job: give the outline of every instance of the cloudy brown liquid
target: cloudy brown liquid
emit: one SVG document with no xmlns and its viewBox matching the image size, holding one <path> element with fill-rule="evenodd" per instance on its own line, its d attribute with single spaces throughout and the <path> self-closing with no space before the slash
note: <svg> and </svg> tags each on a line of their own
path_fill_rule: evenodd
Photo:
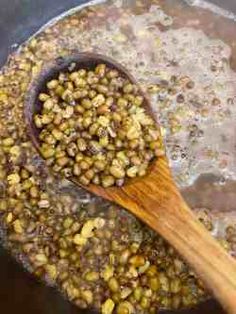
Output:
<svg viewBox="0 0 236 314">
<path fill-rule="evenodd" d="M 236 111 L 236 47 L 234 36 L 236 26 L 234 21 L 198 7 L 192 7 L 183 2 L 175 0 L 157 1 L 125 1 L 118 0 L 105 2 L 96 8 L 97 15 L 83 20 L 84 28 L 82 32 L 77 31 L 82 18 L 76 10 L 71 16 L 65 16 L 55 24 L 49 25 L 38 35 L 40 39 L 37 48 L 36 59 L 45 62 L 60 55 L 75 51 L 94 51 L 112 57 L 125 66 L 137 79 L 150 96 L 153 108 L 159 119 L 166 145 L 167 153 L 174 176 L 186 199 L 192 207 L 202 215 L 205 207 L 209 210 L 214 224 L 213 235 L 223 237 L 225 228 L 236 221 L 236 192 L 236 153 L 235 123 Z M 40 188 L 46 190 L 55 204 L 55 210 L 50 213 L 50 219 L 63 219 L 63 215 L 76 216 L 82 205 L 90 204 L 89 210 L 84 210 L 84 216 L 95 217 L 101 213 L 106 218 L 107 210 L 101 205 L 101 201 L 65 181 L 61 181 L 48 174 L 41 159 L 36 153 L 29 150 L 27 163 L 35 167 L 35 175 L 40 175 Z M 122 227 L 128 227 L 127 240 L 141 243 L 146 247 L 145 238 L 148 238 L 147 229 L 140 225 L 134 217 L 119 209 L 116 214 L 122 222 Z M 3 119 L 0 131 L 3 136 L 8 127 L 17 128 L 21 115 L 11 111 L 2 112 Z M 25 58 L 24 53 L 12 57 L 6 69 L 17 67 L 20 60 Z M 44 234 L 44 228 L 38 228 L 31 234 L 27 234 L 27 239 L 34 239 Z M 81 270 L 88 268 L 88 259 L 81 253 Z M 173 84 L 173 89 L 169 95 L 165 87 L 170 82 L 175 80 L 183 83 Z M 19 251 L 19 245 L 9 238 L 12 252 Z M 20 256 L 28 269 L 34 271 L 20 250 Z M 120 226 L 116 226 L 118 239 L 123 236 Z M 163 90 L 154 92 L 155 86 L 164 84 Z M 46 247 L 50 241 L 50 236 L 42 240 Z M 150 255 L 156 260 L 156 252 L 152 247 Z M 192 82 L 190 88 L 185 86 L 186 79 Z M 7 187 L 7 182 L 2 182 L 2 191 Z M 61 232 L 59 222 L 57 231 Z M 11 91 L 14 95 L 14 83 Z M 11 162 L 9 168 L 13 167 Z M 56 206 L 59 202 L 60 208 Z"/>
</svg>

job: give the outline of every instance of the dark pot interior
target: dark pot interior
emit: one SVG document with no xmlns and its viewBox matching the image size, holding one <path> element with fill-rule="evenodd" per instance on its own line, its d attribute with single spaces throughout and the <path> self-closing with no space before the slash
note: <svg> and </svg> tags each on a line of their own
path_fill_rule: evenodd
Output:
<svg viewBox="0 0 236 314">
<path fill-rule="evenodd" d="M 0 248 L 0 295 L 1 313 L 11 314 L 16 313 L 33 314 L 55 314 L 92 313 L 92 311 L 82 311 L 77 308 L 64 299 L 57 291 L 40 283 L 11 258 L 9 254 L 4 250 Z M 14 48 L 13 44 L 20 44 L 36 31 L 49 20 L 54 17 L 70 8 L 86 2 L 86 0 L 66 0 L 68 1 L 58 0 L 54 1 L 50 0 L 1 0 L 0 19 L 0 36 L 1 40 L 0 51 L 0 65 L 4 64 L 8 55 Z M 194 309 L 182 311 L 177 313 L 189 314 L 223 314 L 223 311 L 215 301 L 211 300 Z M 214 0 L 214 2 L 226 8 L 236 12 L 236 4 L 235 0 Z M 164 312 L 167 314 L 178 312 Z"/>
</svg>

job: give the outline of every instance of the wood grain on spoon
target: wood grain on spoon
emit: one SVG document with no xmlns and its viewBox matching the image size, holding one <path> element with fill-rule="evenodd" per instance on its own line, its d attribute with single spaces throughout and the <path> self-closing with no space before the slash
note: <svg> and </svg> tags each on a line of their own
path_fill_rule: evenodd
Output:
<svg viewBox="0 0 236 314">
<path fill-rule="evenodd" d="M 100 187 L 92 186 L 89 190 L 96 194 L 121 205 L 138 217 L 165 238 L 184 258 L 194 269 L 200 278 L 219 301 L 228 313 L 236 313 L 236 264 L 233 258 L 227 254 L 223 248 L 218 243 L 203 226 L 199 222 L 181 196 L 172 178 L 166 158 L 160 158 L 153 166 L 151 172 L 144 178 L 120 188 L 114 188 L 104 189 Z"/>
<path fill-rule="evenodd" d="M 236 263 L 232 257 L 227 253 L 202 225 L 197 219 L 187 205 L 180 194 L 171 174 L 166 156 L 155 161 L 150 167 L 148 174 L 144 177 L 131 180 L 127 184 L 120 188 L 116 187 L 105 189 L 99 186 L 91 185 L 84 187 L 89 191 L 108 200 L 115 202 L 130 211 L 162 236 L 175 248 L 192 267 L 208 288 L 219 301 L 227 312 L 231 314 L 236 313 Z M 38 138 L 38 132 L 33 123 L 33 114 L 39 110 L 38 94 L 45 88 L 45 82 L 54 77 L 61 71 L 67 71 L 69 66 L 72 62 L 76 63 L 76 67 L 85 68 L 90 68 L 100 63 L 105 63 L 109 66 L 117 69 L 133 83 L 137 84 L 134 78 L 120 65 L 111 59 L 100 55 L 88 53 L 83 53 L 55 60 L 42 71 L 40 76 L 33 81 L 25 101 L 25 117 L 30 136 L 35 147 L 39 150 L 40 144 Z M 145 95 L 145 107 L 150 113 L 152 112 L 150 104 Z M 79 183 L 72 177 L 73 182 L 77 184 Z"/>
</svg>

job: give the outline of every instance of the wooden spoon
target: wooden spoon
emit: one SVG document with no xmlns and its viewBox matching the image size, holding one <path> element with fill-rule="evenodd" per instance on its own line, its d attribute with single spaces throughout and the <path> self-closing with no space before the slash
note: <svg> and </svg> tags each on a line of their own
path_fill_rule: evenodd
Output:
<svg viewBox="0 0 236 314">
<path fill-rule="evenodd" d="M 236 263 L 232 257 L 225 252 L 225 251 L 201 224 L 194 215 L 182 197 L 172 177 L 166 156 L 156 160 L 150 167 L 148 174 L 144 177 L 132 180 L 122 187 L 114 187 L 105 189 L 99 186 L 91 185 L 83 187 L 89 191 L 110 201 L 115 202 L 122 206 L 135 215 L 167 240 L 182 256 L 195 271 L 208 288 L 219 301 L 228 313 L 236 313 Z M 38 100 L 39 93 L 46 90 L 46 82 L 51 79 L 57 77 L 60 72 L 68 72 L 68 69 L 75 69 L 82 68 L 93 69 L 98 63 L 105 63 L 111 68 L 117 69 L 122 76 L 126 77 L 135 84 L 138 85 L 135 79 L 129 74 L 125 68 L 118 64 L 113 60 L 104 56 L 90 53 L 82 53 L 63 58 L 59 58 L 55 60 L 42 70 L 39 76 L 32 83 L 25 99 L 25 118 L 30 137 L 35 147 L 39 150 L 40 143 L 38 137 L 39 132 L 33 122 L 33 115 L 40 110 L 41 103 Z M 151 104 L 145 94 L 140 90 L 145 99 L 145 108 L 152 114 Z M 75 178 L 70 178 L 73 182 L 80 185 Z"/>
</svg>

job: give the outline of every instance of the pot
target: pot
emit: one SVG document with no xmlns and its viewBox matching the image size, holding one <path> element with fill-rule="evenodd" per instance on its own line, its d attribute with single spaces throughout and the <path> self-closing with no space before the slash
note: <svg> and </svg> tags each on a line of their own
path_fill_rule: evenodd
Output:
<svg viewBox="0 0 236 314">
<path fill-rule="evenodd" d="M 66 300 L 54 289 L 39 282 L 22 268 L 4 249 L 0 248 L 0 296 L 1 312 L 8 314 L 18 313 L 31 314 L 76 314 L 83 313 L 92 314 L 92 311 L 84 311 L 79 309 Z M 54 1 L 42 0 L 1 0 L 0 19 L 0 36 L 1 40 L 0 53 L 0 66 L 4 64 L 9 53 L 16 49 L 18 44 L 20 44 L 37 31 L 42 26 L 52 18 L 73 7 L 88 2 L 84 0 L 69 0 L 65 1 L 61 0 Z M 185 314 L 224 314 L 219 304 L 213 300 L 209 300 L 193 309 L 178 311 L 166 311 L 161 313 L 170 314 L 174 313 Z M 222 6 L 226 9 L 236 12 L 236 2 L 233 0 L 226 0 L 223 2 L 220 0 L 214 0 L 214 2 Z"/>
</svg>

